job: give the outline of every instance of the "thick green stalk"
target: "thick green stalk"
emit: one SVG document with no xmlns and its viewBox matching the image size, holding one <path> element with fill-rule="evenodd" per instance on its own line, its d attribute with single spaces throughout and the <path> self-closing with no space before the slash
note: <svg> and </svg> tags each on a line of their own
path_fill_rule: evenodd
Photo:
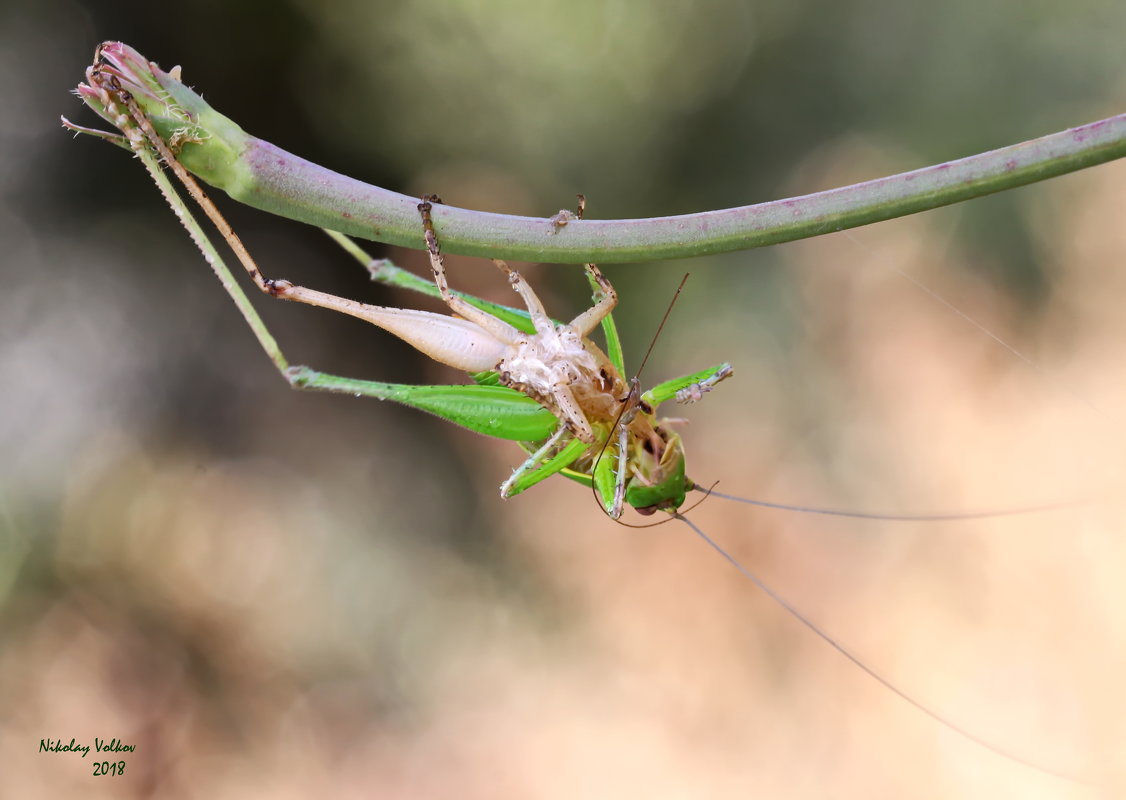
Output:
<svg viewBox="0 0 1126 800">
<path fill-rule="evenodd" d="M 919 212 L 1039 181 L 1126 156 L 1126 118 L 1123 114 L 1037 139 L 942 164 L 814 194 L 748 206 L 672 217 L 619 220 L 530 218 L 480 212 L 448 206 L 434 207 L 433 218 L 445 252 L 559 263 L 650 261 L 733 251 L 809 237 Z M 126 46 L 110 42 L 101 54 L 121 71 L 127 85 L 163 136 L 178 148 L 178 159 L 194 174 L 243 203 L 280 215 L 359 237 L 420 249 L 424 247 L 415 198 L 372 186 L 311 163 L 248 134 L 179 81 Z"/>
<path fill-rule="evenodd" d="M 617 220 L 572 220 L 560 228 L 547 218 L 518 217 L 436 205 L 432 215 L 445 252 L 556 263 L 648 261 L 726 252 L 795 240 L 890 219 L 1010 189 L 1126 156 L 1126 114 L 1052 135 L 951 162 L 818 193 L 749 206 L 670 217 Z M 236 200 L 270 212 L 360 237 L 420 249 L 424 247 L 418 222 L 417 199 L 357 181 L 290 154 L 262 140 L 249 136 L 239 164 L 239 181 L 222 187 Z"/>
</svg>

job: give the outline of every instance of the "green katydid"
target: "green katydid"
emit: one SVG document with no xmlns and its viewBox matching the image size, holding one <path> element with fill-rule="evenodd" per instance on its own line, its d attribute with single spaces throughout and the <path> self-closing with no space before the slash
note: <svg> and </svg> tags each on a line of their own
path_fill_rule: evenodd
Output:
<svg viewBox="0 0 1126 800">
<path fill-rule="evenodd" d="M 370 306 L 279 281 L 266 280 L 228 226 L 177 159 L 174 147 L 198 135 L 186 118 L 183 129 L 163 139 L 123 85 L 125 64 L 97 64 L 87 73 L 89 84 L 79 89 L 85 100 L 120 129 L 123 135 L 98 134 L 131 148 L 142 160 L 228 290 L 280 372 L 296 387 L 359 394 L 391 400 L 427 411 L 475 431 L 520 442 L 533 453 L 502 487 L 503 494 L 514 495 L 559 472 L 594 487 L 606 512 L 617 517 L 626 503 L 644 511 L 666 510 L 684 521 L 712 546 L 812 630 L 873 677 L 930 716 L 992 750 L 1038 769 L 1043 769 L 968 732 L 907 696 L 846 650 L 744 568 L 677 511 L 693 483 L 685 476 L 683 450 L 678 436 L 654 416 L 657 406 L 671 399 L 694 400 L 731 373 L 725 364 L 658 386 L 643 395 L 627 382 L 611 313 L 617 297 L 593 264 L 585 268 L 595 294 L 595 305 L 565 326 L 548 319 L 534 293 L 520 277 L 508 270 L 509 278 L 527 306 L 526 313 L 454 293 L 448 287 L 427 200 L 419 206 L 419 225 L 425 233 L 435 279 L 434 287 L 386 269 L 375 277 L 439 295 L 460 317 Z M 398 335 L 436 359 L 477 374 L 476 386 L 412 386 L 347 379 L 289 365 L 201 228 L 161 171 L 158 156 L 177 176 L 231 244 L 259 288 L 274 296 L 324 307 L 365 319 Z M 607 338 L 606 354 L 591 345 L 585 336 L 601 323 Z M 564 354 L 555 364 L 543 350 L 554 347 Z"/>
</svg>

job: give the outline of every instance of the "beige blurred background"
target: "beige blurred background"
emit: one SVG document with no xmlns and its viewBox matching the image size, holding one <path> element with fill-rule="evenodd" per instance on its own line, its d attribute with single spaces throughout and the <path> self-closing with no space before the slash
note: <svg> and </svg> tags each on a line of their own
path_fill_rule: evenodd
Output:
<svg viewBox="0 0 1126 800">
<path fill-rule="evenodd" d="M 495 488 L 521 456 L 512 444 L 471 436 L 422 414 L 372 401 L 288 391 L 136 163 L 95 140 L 72 141 L 56 124 L 60 112 L 93 125 L 69 92 L 101 39 L 121 38 L 167 68 L 182 63 L 186 81 L 253 133 L 323 164 L 402 192 L 437 192 L 459 206 L 549 216 L 584 191 L 592 217 L 635 217 L 731 206 L 804 193 L 978 152 L 1124 111 L 1120 37 L 1126 6 L 1109 0 L 1073 4 L 838 2 L 302 2 L 91 5 L 45 0 L 0 9 L 0 241 L 4 242 L 0 338 L 0 796 L 23 797 L 299 798 L 1092 797 L 1098 794 L 999 757 L 923 716 L 816 639 L 678 523 L 643 532 L 609 524 L 583 489 L 560 479 L 503 503 Z M 725 491 L 777 501 L 877 511 L 945 512 L 1097 499 L 1050 512 L 973 522 L 909 524 L 781 513 L 710 500 L 690 515 L 739 559 L 909 695 L 975 733 L 1043 766 L 1086 776 L 1114 797 L 1126 786 L 1126 554 L 1121 503 L 1126 299 L 1126 165 L 1116 164 L 958 207 L 814 241 L 687 262 L 611 267 L 629 361 L 636 365 L 682 272 L 694 273 L 645 374 L 647 384 L 729 359 L 738 374 L 688 412 L 690 474 Z M 346 375 L 411 383 L 460 381 L 362 322 L 254 298 L 291 360 Z M 373 303 L 415 302 L 372 286 L 319 232 L 223 204 L 268 273 Z M 134 743 L 123 777 L 92 777 L 93 756 L 38 752 L 40 738 Z M 527 273 L 558 317 L 588 302 L 575 268 L 528 267 Z M 454 284 L 506 302 L 511 293 L 487 262 L 450 259 Z M 1015 355 L 910 281 L 918 280 L 1025 356 Z M 370 249 L 419 268 L 419 253 Z"/>
</svg>

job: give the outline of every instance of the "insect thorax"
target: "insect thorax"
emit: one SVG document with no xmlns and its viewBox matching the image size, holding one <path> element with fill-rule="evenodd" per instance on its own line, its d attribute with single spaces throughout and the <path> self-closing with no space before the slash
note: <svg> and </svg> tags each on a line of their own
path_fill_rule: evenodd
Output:
<svg viewBox="0 0 1126 800">
<path fill-rule="evenodd" d="M 526 394 L 552 410 L 557 410 L 553 392 L 560 385 L 569 387 L 583 413 L 594 426 L 616 412 L 620 398 L 627 390 L 625 382 L 598 348 L 568 325 L 560 325 L 552 330 L 525 337 L 511 346 L 497 368 L 502 383 Z"/>
</svg>

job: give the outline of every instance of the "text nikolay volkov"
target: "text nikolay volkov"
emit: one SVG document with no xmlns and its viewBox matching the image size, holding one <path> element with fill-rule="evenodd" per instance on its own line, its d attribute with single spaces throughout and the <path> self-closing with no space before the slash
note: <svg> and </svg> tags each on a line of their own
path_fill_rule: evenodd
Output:
<svg viewBox="0 0 1126 800">
<path fill-rule="evenodd" d="M 69 743 L 64 743 L 64 740 L 40 739 L 39 752 L 80 752 L 84 759 L 91 749 L 89 745 L 79 744 L 73 736 Z M 135 745 L 123 744 L 117 737 L 108 741 L 95 737 L 94 742 L 95 751 L 101 753 L 131 752 L 135 751 Z"/>
</svg>

